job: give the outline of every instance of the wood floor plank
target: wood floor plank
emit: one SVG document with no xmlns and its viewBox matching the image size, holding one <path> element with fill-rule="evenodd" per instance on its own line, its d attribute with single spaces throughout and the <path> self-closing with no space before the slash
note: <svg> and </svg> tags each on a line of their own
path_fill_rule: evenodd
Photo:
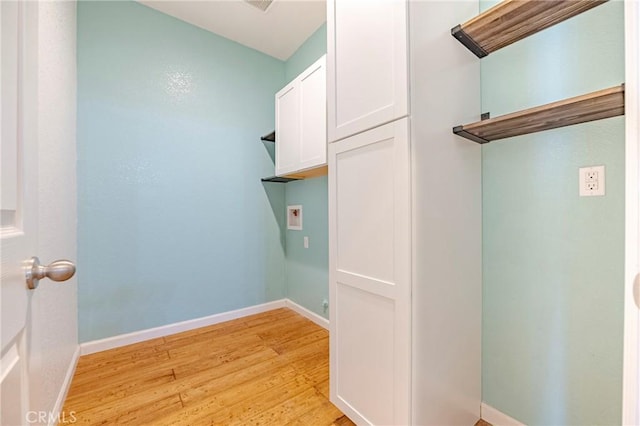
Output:
<svg viewBox="0 0 640 426">
<path fill-rule="evenodd" d="M 234 332 L 238 329 L 246 327 L 242 318 L 232 320 L 198 328 L 182 332 L 164 336 L 164 341 L 169 342 L 175 340 L 180 340 L 193 337 L 205 333 L 209 333 L 216 330 L 219 330 L 223 333 L 229 333 Z"/>
<path fill-rule="evenodd" d="M 152 368 L 143 368 L 129 372 L 129 374 L 122 373 L 111 376 L 105 375 L 100 375 L 94 382 L 90 382 L 83 376 L 83 380 L 72 384 L 70 388 L 70 394 L 85 394 L 90 395 L 105 390 L 117 389 L 120 387 L 124 388 L 146 382 L 150 380 L 163 380 L 162 378 L 175 377 L 174 370 L 160 363 Z"/>
<path fill-rule="evenodd" d="M 254 416 L 310 388 L 304 378 L 297 376 L 281 388 L 271 389 L 261 393 L 253 393 L 245 399 L 240 398 L 239 402 L 230 406 L 224 406 L 225 392 L 232 393 L 234 387 L 221 391 L 208 393 L 204 395 L 183 395 L 185 409 L 167 416 L 158 419 L 158 423 L 163 425 L 202 424 L 217 424 L 224 425 Z"/>
<path fill-rule="evenodd" d="M 252 398 L 247 399 L 243 403 L 234 405 L 221 412 L 217 413 L 211 417 L 212 424 L 222 425 L 241 424 L 247 424 L 248 419 L 255 418 L 261 414 L 281 405 L 303 393 L 312 393 L 316 392 L 308 385 L 305 380 L 298 377 L 286 385 L 280 388 L 275 392 L 267 392 L 256 395 Z M 286 424 L 284 420 L 276 424 Z"/>
<path fill-rule="evenodd" d="M 99 359 L 108 359 L 116 356 L 133 353 L 141 350 L 142 349 L 155 347 L 163 343 L 165 338 L 163 337 L 159 337 L 131 344 L 108 350 L 85 355 L 81 356 L 83 360 L 94 362 Z"/>
<path fill-rule="evenodd" d="M 313 386 L 317 385 L 323 382 L 329 378 L 329 362 L 327 358 L 312 368 L 306 370 L 303 374 L 309 381 Z"/>
<path fill-rule="evenodd" d="M 187 390 L 202 388 L 211 388 L 217 385 L 219 389 L 237 381 L 242 377 L 251 373 L 252 369 L 256 369 L 261 366 L 259 360 L 274 360 L 276 354 L 270 350 L 266 349 L 264 351 L 251 354 L 244 358 L 218 366 L 218 368 L 202 369 L 196 375 L 185 375 L 178 377 L 172 371 L 171 375 L 164 380 L 157 378 L 150 372 L 151 377 L 146 381 L 142 382 L 135 380 L 128 382 L 115 382 L 79 393 L 71 392 L 67 399 L 68 403 L 78 409 L 87 409 L 97 403 L 104 408 L 110 404 L 117 403 L 121 399 L 126 399 L 126 403 L 133 402 L 135 409 L 138 399 L 146 403 L 178 394 Z M 156 378 L 155 384 L 151 381 Z"/>
<path fill-rule="evenodd" d="M 249 383 L 248 392 L 258 393 L 256 389 L 251 392 L 251 385 L 264 379 L 270 380 L 274 377 L 281 376 L 286 378 L 292 376 L 289 380 L 291 380 L 297 376 L 297 372 L 290 367 L 282 365 L 278 359 L 272 359 L 265 362 L 247 367 L 234 373 L 221 376 L 214 380 L 201 381 L 197 383 L 193 383 L 187 391 L 181 392 L 182 399 L 187 406 L 195 401 L 223 395 L 223 392 L 230 389 L 242 392 L 243 389 L 247 388 L 246 384 Z"/>
<path fill-rule="evenodd" d="M 279 354 L 283 354 L 287 352 L 307 345 L 323 339 L 328 339 L 328 332 L 325 330 L 310 329 L 312 330 L 306 334 L 296 337 L 279 338 L 266 343 Z"/>
<path fill-rule="evenodd" d="M 338 419 L 331 424 L 331 426 L 357 426 L 345 415 L 344 415 Z"/>
<path fill-rule="evenodd" d="M 275 369 L 273 373 L 260 378 L 248 381 L 239 385 L 228 386 L 224 389 L 215 392 L 211 392 L 211 387 L 200 387 L 188 390 L 180 394 L 185 406 L 195 405 L 199 401 L 203 401 L 210 398 L 214 399 L 222 405 L 226 407 L 232 406 L 262 393 L 273 389 L 278 386 L 282 386 L 296 379 L 298 374 L 291 368 L 287 370 Z"/>
<path fill-rule="evenodd" d="M 206 327 L 81 357 L 63 408 L 66 412 L 74 411 L 79 424 L 181 425 L 239 424 L 350 425 L 350 421 L 328 400 L 328 332 L 286 307 Z"/>
<path fill-rule="evenodd" d="M 268 345 L 299 339 L 318 330 L 313 324 L 307 323 L 301 323 L 301 324 L 279 329 L 264 331 L 256 334 Z"/>
<path fill-rule="evenodd" d="M 98 407 L 89 408 L 79 405 L 80 408 L 85 408 L 85 414 L 94 419 L 102 420 L 112 418 L 118 410 L 131 411 L 137 411 L 156 402 L 173 395 L 178 395 L 181 399 L 198 391 L 208 392 L 214 394 L 234 385 L 239 381 L 253 379 L 259 374 L 263 374 L 264 365 L 254 365 L 260 354 L 253 354 L 235 363 L 224 364 L 221 368 L 205 369 L 198 374 L 182 377 L 175 380 L 144 389 L 138 387 L 139 392 L 128 395 L 121 399 L 106 398 L 102 404 Z M 281 362 L 276 362 L 274 353 L 270 352 L 270 361 L 280 369 Z M 213 410 L 219 409 L 216 404 L 208 403 L 205 408 Z M 188 416 L 190 422 L 192 417 Z"/>
<path fill-rule="evenodd" d="M 328 339 L 323 339 L 312 343 L 283 354 L 281 356 L 282 358 L 287 360 L 302 374 L 312 371 L 319 365 L 323 363 L 328 362 L 329 358 L 328 349 L 329 351 L 329 344 Z"/>
<path fill-rule="evenodd" d="M 265 323 L 255 326 L 249 328 L 249 330 L 264 339 L 269 337 L 276 336 L 292 331 L 297 332 L 301 329 L 315 326 L 312 322 L 302 317 L 292 317 L 284 320 L 278 319 L 271 322 Z"/>
<path fill-rule="evenodd" d="M 156 387 L 121 398 L 114 399 L 104 403 L 96 402 L 88 407 L 71 403 L 65 405 L 65 410 L 73 410 L 80 414 L 77 416 L 84 422 L 88 422 L 92 424 L 106 423 L 113 424 L 113 420 L 125 415 L 132 413 L 154 417 L 158 416 L 149 408 L 160 404 L 164 401 L 173 398 L 180 399 L 180 395 L 173 390 L 166 393 L 167 387 Z M 177 410 L 182 409 L 182 402 L 180 406 Z"/>
<path fill-rule="evenodd" d="M 111 365 L 107 365 L 103 368 L 87 373 L 81 373 L 74 377 L 74 386 L 93 388 L 98 385 L 108 385 L 113 382 L 129 380 L 132 376 L 143 375 L 155 370 L 165 370 L 167 366 L 162 362 L 170 360 L 168 352 L 160 352 L 146 358 L 133 361 L 123 364 Z"/>
<path fill-rule="evenodd" d="M 66 403 L 73 406 L 75 410 L 82 410 L 89 409 L 97 405 L 103 406 L 125 398 L 130 398 L 147 390 L 160 389 L 163 385 L 176 382 L 175 377 L 172 371 L 162 375 L 152 374 L 145 378 L 117 383 L 111 383 L 106 386 L 98 386 L 85 390 L 76 388 L 72 388 L 68 397 Z M 176 392 L 170 392 L 171 395 Z"/>
<path fill-rule="evenodd" d="M 230 362 L 224 362 L 216 358 L 203 357 L 199 359 L 189 358 L 189 362 L 176 362 L 172 363 L 174 374 L 179 378 L 193 375 L 197 376 L 208 370 L 214 370 L 207 373 L 208 374 L 217 377 L 239 371 L 252 365 L 278 356 L 276 352 L 263 346 L 254 347 L 250 354 L 246 356 L 238 358 Z"/>
<path fill-rule="evenodd" d="M 164 352 L 154 345 L 142 348 L 134 349 L 130 351 L 122 353 L 114 354 L 108 357 L 104 357 L 102 352 L 96 354 L 86 355 L 87 358 L 81 357 L 76 368 L 76 374 L 79 376 L 85 374 L 93 374 L 96 370 L 100 370 L 105 368 L 114 367 L 123 364 L 129 365 L 132 362 L 143 360 L 153 357 L 160 353 Z M 92 358 L 94 355 L 100 355 L 102 356 Z"/>
<path fill-rule="evenodd" d="M 286 319 L 297 317 L 298 314 L 291 310 L 286 308 L 281 308 L 273 310 L 266 312 L 248 316 L 242 318 L 242 321 L 249 327 L 254 327 L 262 324 L 276 321 Z"/>
<path fill-rule="evenodd" d="M 293 420 L 289 425 L 294 426 L 325 425 L 331 425 L 345 415 L 328 400 L 324 400 L 321 404 Z"/>
<path fill-rule="evenodd" d="M 263 411 L 248 419 L 242 419 L 228 423 L 232 425 L 267 425 L 286 424 L 292 422 L 306 413 L 320 406 L 324 400 L 315 389 L 311 388 L 267 410 Z"/>
<path fill-rule="evenodd" d="M 233 352 L 248 346 L 264 346 L 264 341 L 257 336 L 252 334 L 249 335 L 241 334 L 235 339 L 223 338 L 218 338 L 209 342 L 199 342 L 173 348 L 168 350 L 170 357 L 175 360 L 180 359 L 188 359 L 197 356 L 205 356 L 209 358 L 213 358 L 225 353 Z"/>
<path fill-rule="evenodd" d="M 330 385 L 328 377 L 327 379 L 315 385 L 314 388 L 322 395 L 328 400 L 329 400 L 329 394 L 330 388 L 329 390 Z"/>
<path fill-rule="evenodd" d="M 138 407 L 138 408 L 120 416 L 115 419 L 114 424 L 150 425 L 153 424 L 156 418 L 163 415 L 163 413 L 169 413 L 181 410 L 184 407 L 178 395 L 173 395 L 166 398 L 152 402 L 152 403 Z"/>
</svg>

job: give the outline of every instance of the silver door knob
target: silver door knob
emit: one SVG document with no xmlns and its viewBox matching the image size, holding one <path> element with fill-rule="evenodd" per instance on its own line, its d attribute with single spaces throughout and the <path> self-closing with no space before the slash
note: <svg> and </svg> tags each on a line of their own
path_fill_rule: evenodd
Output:
<svg viewBox="0 0 640 426">
<path fill-rule="evenodd" d="M 40 279 L 47 278 L 59 282 L 68 280 L 75 274 L 76 268 L 73 262 L 66 260 L 57 260 L 46 266 L 41 265 L 38 257 L 32 257 L 27 263 L 25 267 L 25 276 L 27 285 L 29 289 L 36 289 Z"/>
</svg>

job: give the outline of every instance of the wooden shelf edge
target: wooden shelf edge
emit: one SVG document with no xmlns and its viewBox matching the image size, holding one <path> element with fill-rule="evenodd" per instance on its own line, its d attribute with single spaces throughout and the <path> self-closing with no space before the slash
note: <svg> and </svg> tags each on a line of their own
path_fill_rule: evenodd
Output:
<svg viewBox="0 0 640 426">
<path fill-rule="evenodd" d="M 491 141 L 563 127 L 601 119 L 624 115 L 624 83 L 622 85 L 524 110 L 477 122 L 454 127 L 453 133 L 478 143 L 487 143 Z"/>
<path fill-rule="evenodd" d="M 609 0 L 554 0 L 553 2 L 536 0 L 504 0 L 491 8 L 462 24 L 452 28 L 451 34 L 480 59 L 497 50 L 570 18 L 608 1 Z"/>
<path fill-rule="evenodd" d="M 285 176 L 290 177 L 299 180 L 303 179 L 307 179 L 316 177 L 325 176 L 328 174 L 328 165 L 322 165 L 305 170 L 293 173 Z"/>
<path fill-rule="evenodd" d="M 285 183 L 292 181 L 302 180 L 316 177 L 325 176 L 328 174 L 328 165 L 322 165 L 305 170 L 282 176 L 276 176 L 266 177 L 261 179 L 262 182 Z"/>
</svg>

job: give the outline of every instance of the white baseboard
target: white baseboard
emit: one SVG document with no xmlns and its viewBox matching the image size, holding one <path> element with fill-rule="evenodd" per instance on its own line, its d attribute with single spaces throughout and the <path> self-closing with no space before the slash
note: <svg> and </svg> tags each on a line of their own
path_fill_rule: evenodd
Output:
<svg viewBox="0 0 640 426">
<path fill-rule="evenodd" d="M 49 426 L 54 426 L 58 423 L 58 419 L 68 418 L 68 414 L 60 415 L 61 411 L 63 408 L 76 368 L 80 354 L 80 346 L 78 346 L 73 355 L 59 393 L 52 411 L 56 415 L 52 416 L 49 416 L 50 421 Z"/>
<path fill-rule="evenodd" d="M 275 309 L 281 308 L 286 306 L 286 299 L 279 300 L 249 307 L 204 317 L 175 323 L 153 328 L 120 335 L 98 340 L 82 343 L 80 346 L 80 352 L 82 356 L 152 339 L 186 331 L 219 323 Z"/>
<path fill-rule="evenodd" d="M 488 405 L 483 402 L 481 405 L 481 418 L 494 426 L 527 426 L 523 423 L 518 421 L 507 415 Z"/>
<path fill-rule="evenodd" d="M 285 299 L 285 306 L 305 317 L 309 319 L 321 327 L 328 330 L 329 328 L 329 320 L 319 315 L 296 303 L 289 299 Z"/>
</svg>

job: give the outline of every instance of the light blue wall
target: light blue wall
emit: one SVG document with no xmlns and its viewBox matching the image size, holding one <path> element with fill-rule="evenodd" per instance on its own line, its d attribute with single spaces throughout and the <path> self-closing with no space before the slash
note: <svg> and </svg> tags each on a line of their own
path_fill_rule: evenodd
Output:
<svg viewBox="0 0 640 426">
<path fill-rule="evenodd" d="M 298 49 L 285 63 L 285 77 L 287 82 L 291 81 L 312 64 L 327 52 L 327 28 L 325 23 L 318 28 Z"/>
<path fill-rule="evenodd" d="M 483 147 L 483 400 L 488 404 L 528 425 L 612 425 L 621 423 L 623 300 L 624 190 L 624 118 L 620 117 L 490 143 Z M 494 116 L 621 84 L 624 80 L 623 33 L 623 3 L 612 1 L 482 59 L 482 105 Z M 578 198 L 578 166 L 606 165 L 606 196 Z"/>
<path fill-rule="evenodd" d="M 286 230 L 286 262 L 287 294 L 288 298 L 314 312 L 328 318 L 328 311 L 323 310 L 322 303 L 324 299 L 328 300 L 328 209 L 327 176 L 300 181 L 286 183 L 286 205 L 303 204 L 303 231 Z M 326 53 L 326 24 L 324 24 L 293 54 L 285 64 L 285 71 L 287 82 L 292 80 L 320 57 Z M 303 236 L 309 236 L 309 248 L 304 250 L 303 243 Z"/>
<path fill-rule="evenodd" d="M 261 184 L 260 177 L 273 174 L 273 161 L 258 137 L 274 127 L 274 93 L 285 84 L 285 63 L 133 2 L 112 2 L 81 2 L 78 6 L 78 73 L 79 305 L 80 341 L 87 341 L 222 312 L 281 298 L 285 295 L 283 220 L 284 186 Z"/>
</svg>

